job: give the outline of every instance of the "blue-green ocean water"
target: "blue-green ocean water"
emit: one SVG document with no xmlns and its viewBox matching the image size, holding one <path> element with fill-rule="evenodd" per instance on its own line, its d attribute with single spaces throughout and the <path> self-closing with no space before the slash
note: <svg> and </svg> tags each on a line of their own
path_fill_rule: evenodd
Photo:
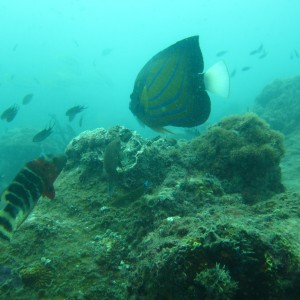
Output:
<svg viewBox="0 0 300 300">
<path fill-rule="evenodd" d="M 74 130 L 78 133 L 83 130 L 99 127 L 107 128 L 118 124 L 136 130 L 145 136 L 154 135 L 151 130 L 140 126 L 128 107 L 135 78 L 142 67 L 153 55 L 172 44 L 186 37 L 198 34 L 206 69 L 219 59 L 215 54 L 226 49 L 226 54 L 222 56 L 230 71 L 236 70 L 236 75 L 232 78 L 230 98 L 225 100 L 211 94 L 212 112 L 207 124 L 211 124 L 232 113 L 240 113 L 251 110 L 255 99 L 264 86 L 278 78 L 285 78 L 298 75 L 300 68 L 300 59 L 295 58 L 294 50 L 300 52 L 299 18 L 300 4 L 295 0 L 247 0 L 243 1 L 163 0 L 140 1 L 132 0 L 50 0 L 0 0 L 0 112 L 15 103 L 21 104 L 23 96 L 29 93 L 34 93 L 34 99 L 26 106 L 22 106 L 14 121 L 10 123 L 0 122 L 0 132 L 14 128 L 28 127 L 40 130 L 50 122 L 50 114 L 55 114 L 61 124 L 68 123 L 64 112 L 73 105 L 86 105 L 82 128 L 78 124 L 79 117 L 71 124 Z M 249 52 L 259 47 L 263 43 L 267 56 L 260 60 L 257 55 L 250 56 Z M 250 65 L 250 70 L 244 72 L 240 69 Z"/>
</svg>

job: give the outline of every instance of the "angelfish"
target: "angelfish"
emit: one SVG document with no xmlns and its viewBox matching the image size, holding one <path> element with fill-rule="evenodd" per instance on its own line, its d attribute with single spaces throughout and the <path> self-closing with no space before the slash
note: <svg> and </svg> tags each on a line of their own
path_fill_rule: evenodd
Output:
<svg viewBox="0 0 300 300">
<path fill-rule="evenodd" d="M 131 111 L 137 118 L 142 123 L 159 132 L 171 132 L 163 127 L 165 126 L 186 127 L 194 127 L 204 123 L 208 119 L 211 109 L 211 103 L 208 91 L 226 98 L 229 93 L 229 76 L 227 68 L 224 62 L 220 61 L 204 72 L 204 63 L 202 53 L 200 49 L 198 36 L 193 36 L 188 38 L 181 40 L 156 54 L 146 63 L 137 76 L 134 86 L 129 107 Z"/>
<path fill-rule="evenodd" d="M 25 165 L 17 174 L 11 183 L 1 195 L 0 206 L 0 237 L 10 242 L 13 233 L 26 219 L 37 203 L 38 199 L 42 196 L 48 197 L 50 199 L 54 199 L 55 195 L 55 192 L 53 184 L 56 179 L 62 170 L 66 162 L 66 158 L 65 155 L 56 156 L 49 155 L 41 157 L 27 163 Z"/>
</svg>

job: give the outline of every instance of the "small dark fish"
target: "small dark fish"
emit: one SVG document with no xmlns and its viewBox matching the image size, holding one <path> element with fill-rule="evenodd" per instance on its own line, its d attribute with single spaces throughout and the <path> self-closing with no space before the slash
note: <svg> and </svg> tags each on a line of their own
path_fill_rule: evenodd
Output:
<svg viewBox="0 0 300 300">
<path fill-rule="evenodd" d="M 229 52 L 227 50 L 223 50 L 216 53 L 217 58 L 218 57 L 220 57 L 226 54 L 227 53 Z"/>
<path fill-rule="evenodd" d="M 115 138 L 117 139 L 112 140 L 107 146 L 104 153 L 103 165 L 106 172 L 109 178 L 113 179 L 119 177 L 119 174 L 117 170 L 117 167 L 122 167 L 121 160 L 121 142 L 119 138 Z"/>
<path fill-rule="evenodd" d="M 54 122 L 53 124 L 49 124 L 49 126 L 39 132 L 35 135 L 34 136 L 32 140 L 32 141 L 37 143 L 40 142 L 41 142 L 51 135 L 53 131 L 52 130 L 55 124 Z"/>
<path fill-rule="evenodd" d="M 51 199 L 55 198 L 55 192 L 53 184 L 55 180 L 62 170 L 66 162 L 66 155 L 54 156 L 47 155 L 29 162 L 21 169 L 11 183 L 1 195 L 0 206 L 0 237 L 5 240 L 10 241 L 14 232 L 23 222 L 28 216 L 41 196 L 45 196 Z"/>
<path fill-rule="evenodd" d="M 16 51 L 18 47 L 18 44 L 15 44 L 12 49 L 12 51 Z"/>
<path fill-rule="evenodd" d="M 32 99 L 33 98 L 33 94 L 32 93 L 30 94 L 25 95 L 22 101 L 23 106 L 24 105 L 27 105 Z"/>
<path fill-rule="evenodd" d="M 250 52 L 249 55 L 254 55 L 258 53 L 258 51 L 256 50 L 254 50 Z"/>
<path fill-rule="evenodd" d="M 294 48 L 294 53 L 296 58 L 299 58 L 299 54 L 297 50 L 295 49 Z"/>
<path fill-rule="evenodd" d="M 104 56 L 108 56 L 112 51 L 112 49 L 110 48 L 106 48 L 102 50 L 101 55 Z"/>
<path fill-rule="evenodd" d="M 264 50 L 263 49 L 263 53 L 259 56 L 259 59 L 262 59 L 266 57 L 268 53 Z"/>
<path fill-rule="evenodd" d="M 75 40 L 73 40 L 74 44 L 78 47 L 79 47 L 79 43 Z"/>
<path fill-rule="evenodd" d="M 71 122 L 75 117 L 78 113 L 82 112 L 83 110 L 87 108 L 87 107 L 80 105 L 76 105 L 78 106 L 75 106 L 71 108 L 66 111 L 65 115 L 69 117 L 69 121 Z"/>
<path fill-rule="evenodd" d="M 19 109 L 19 106 L 15 104 L 13 105 L 7 109 L 1 114 L 1 118 L 2 120 L 6 120 L 7 122 L 11 122 L 15 117 Z"/>
<path fill-rule="evenodd" d="M 259 47 L 253 50 L 248 54 L 253 55 L 260 53 L 263 49 L 263 45 L 262 43 Z"/>
<path fill-rule="evenodd" d="M 236 69 L 232 70 L 232 72 L 230 74 L 230 78 L 234 77 L 236 73 Z"/>
<path fill-rule="evenodd" d="M 122 168 L 121 159 L 121 142 L 119 138 L 116 138 L 109 143 L 106 148 L 104 154 L 103 162 L 103 166 L 108 178 L 109 187 L 108 188 L 109 194 L 111 194 L 112 190 L 112 184 L 119 180 L 120 175 L 118 171 L 117 172 L 117 167 L 118 167 Z"/>
<path fill-rule="evenodd" d="M 39 85 L 40 83 L 39 79 L 38 79 L 35 77 L 34 79 L 35 83 Z"/>
<path fill-rule="evenodd" d="M 130 192 L 118 198 L 113 201 L 113 205 L 120 207 L 120 206 L 124 206 L 128 205 L 132 203 L 138 199 L 146 193 L 149 189 L 151 185 L 150 184 L 148 180 L 146 180 L 141 184 L 136 187 L 137 188 L 131 189 L 131 191 Z"/>
<path fill-rule="evenodd" d="M 246 66 L 242 68 L 241 71 L 247 71 L 251 69 L 251 67 L 250 66 Z"/>
</svg>

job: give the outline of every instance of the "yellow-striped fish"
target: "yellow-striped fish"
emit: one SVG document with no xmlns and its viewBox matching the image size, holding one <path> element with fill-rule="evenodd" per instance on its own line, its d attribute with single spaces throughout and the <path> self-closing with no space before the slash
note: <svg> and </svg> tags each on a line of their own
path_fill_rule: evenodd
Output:
<svg viewBox="0 0 300 300">
<path fill-rule="evenodd" d="M 60 173 L 64 166 L 67 158 L 62 154 L 61 156 L 45 156 L 29 162 L 20 170 L 12 182 L 2 194 L 0 202 L 0 237 L 6 240 L 10 241 L 13 233 L 23 222 L 28 216 L 41 196 L 45 196 L 51 199 L 55 198 L 55 191 L 53 185 L 54 181 Z"/>
<path fill-rule="evenodd" d="M 180 41 L 163 50 L 150 59 L 138 74 L 134 85 L 134 89 L 131 95 L 130 109 L 135 116 L 143 123 L 153 129 L 159 131 L 166 131 L 163 126 L 192 127 L 202 124 L 208 119 L 211 109 L 210 97 L 206 90 L 227 98 L 229 91 L 229 76 L 226 65 L 221 61 L 217 63 L 205 72 L 203 73 L 204 66 L 202 54 L 199 45 L 199 36 L 193 36 Z"/>
</svg>

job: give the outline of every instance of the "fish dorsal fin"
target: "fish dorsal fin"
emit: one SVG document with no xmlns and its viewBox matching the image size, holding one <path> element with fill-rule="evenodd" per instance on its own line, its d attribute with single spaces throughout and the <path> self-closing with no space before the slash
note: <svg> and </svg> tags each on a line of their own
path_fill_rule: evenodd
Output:
<svg viewBox="0 0 300 300">
<path fill-rule="evenodd" d="M 219 61 L 207 70 L 204 74 L 204 79 L 205 89 L 210 92 L 222 97 L 227 98 L 229 94 L 229 88 L 230 84 L 229 79 L 229 75 L 228 70 L 226 65 L 223 61 Z"/>
</svg>

